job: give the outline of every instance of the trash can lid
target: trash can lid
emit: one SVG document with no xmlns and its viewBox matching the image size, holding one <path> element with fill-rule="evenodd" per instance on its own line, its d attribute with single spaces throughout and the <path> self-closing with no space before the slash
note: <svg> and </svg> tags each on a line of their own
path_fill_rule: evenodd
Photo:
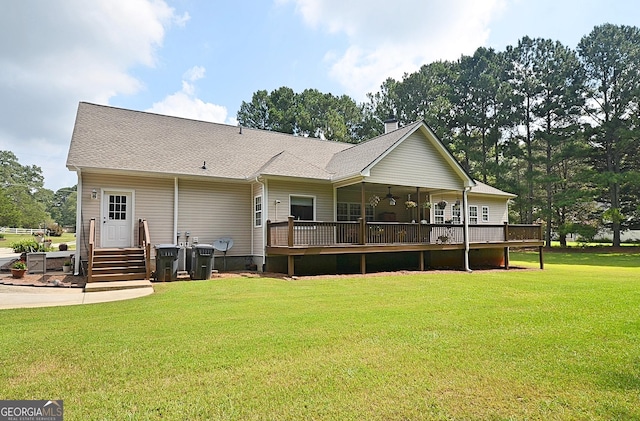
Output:
<svg viewBox="0 0 640 421">
<path fill-rule="evenodd" d="M 163 249 L 174 248 L 178 248 L 178 245 L 174 244 L 156 244 L 154 247 L 157 249 Z"/>
<path fill-rule="evenodd" d="M 201 249 L 213 249 L 213 245 L 207 244 L 196 244 L 195 247 Z"/>
</svg>

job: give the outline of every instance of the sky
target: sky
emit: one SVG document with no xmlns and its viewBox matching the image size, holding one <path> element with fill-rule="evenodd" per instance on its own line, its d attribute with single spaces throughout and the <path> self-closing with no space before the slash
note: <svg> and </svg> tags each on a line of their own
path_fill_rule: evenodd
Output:
<svg viewBox="0 0 640 421">
<path fill-rule="evenodd" d="M 14 152 L 21 164 L 41 166 L 47 188 L 55 190 L 77 184 L 77 175 L 65 166 L 77 108 L 80 101 L 236 125 L 236 114 L 243 101 L 250 101 L 254 92 L 287 86 L 298 92 L 311 88 L 336 95 L 349 95 L 358 102 L 365 102 L 367 92 L 376 92 L 388 76 L 400 80 L 404 74 L 416 71 L 422 65 L 438 60 L 455 60 L 483 46 L 502 51 L 509 45 L 515 45 L 523 36 L 548 38 L 573 48 L 597 25 L 606 23 L 640 26 L 640 2 L 634 0 L 348 0 L 90 0 L 2 0 L 0 19 L 0 149 Z"/>
</svg>

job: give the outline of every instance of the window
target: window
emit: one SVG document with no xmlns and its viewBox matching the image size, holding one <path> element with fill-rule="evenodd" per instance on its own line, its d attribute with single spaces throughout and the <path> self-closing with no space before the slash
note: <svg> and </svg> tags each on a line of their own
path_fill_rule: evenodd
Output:
<svg viewBox="0 0 640 421">
<path fill-rule="evenodd" d="M 472 205 L 470 206 L 469 207 L 469 223 L 472 224 L 478 224 L 478 206 L 476 205 Z"/>
<path fill-rule="evenodd" d="M 361 214 L 361 204 L 357 203 L 352 203 L 338 202 L 336 215 L 337 217 L 337 221 L 356 221 L 360 218 Z M 367 204 L 365 207 L 365 217 L 366 221 L 373 221 L 373 207 Z"/>
<path fill-rule="evenodd" d="M 256 196 L 254 199 L 254 226 L 257 227 L 261 227 L 262 225 L 262 196 Z"/>
<path fill-rule="evenodd" d="M 487 206 L 482 206 L 482 222 L 489 222 L 489 207 Z"/>
<path fill-rule="evenodd" d="M 290 215 L 294 217 L 295 220 L 307 220 L 309 221 L 314 220 L 314 197 L 294 196 L 290 196 Z"/>
<path fill-rule="evenodd" d="M 126 204 L 127 196 L 125 195 L 109 195 L 109 203 L 108 220 L 126 220 L 126 210 L 127 206 Z"/>
<path fill-rule="evenodd" d="M 444 222 L 444 218 L 445 210 L 435 205 L 434 210 L 434 222 L 437 224 L 443 224 Z"/>
<path fill-rule="evenodd" d="M 460 224 L 461 222 L 461 209 L 460 204 L 456 204 L 452 205 L 452 223 L 455 224 Z"/>
</svg>

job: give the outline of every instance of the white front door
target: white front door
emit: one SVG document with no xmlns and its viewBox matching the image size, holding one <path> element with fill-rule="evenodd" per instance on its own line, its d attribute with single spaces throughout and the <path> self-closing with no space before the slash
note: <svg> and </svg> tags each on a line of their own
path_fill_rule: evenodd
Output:
<svg viewBox="0 0 640 421">
<path fill-rule="evenodd" d="M 109 248 L 123 248 L 132 246 L 132 199 L 131 201 L 132 194 L 129 192 L 123 192 L 105 191 L 103 195 L 103 200 L 101 240 L 102 247 Z"/>
</svg>

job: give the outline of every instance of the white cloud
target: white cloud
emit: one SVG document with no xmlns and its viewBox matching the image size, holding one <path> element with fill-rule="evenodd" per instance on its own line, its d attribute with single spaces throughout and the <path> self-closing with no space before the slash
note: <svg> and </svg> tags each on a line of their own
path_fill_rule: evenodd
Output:
<svg viewBox="0 0 640 421">
<path fill-rule="evenodd" d="M 75 176 L 66 170 L 64 165 L 78 101 L 106 103 L 115 95 L 137 93 L 143 84 L 128 71 L 135 66 L 156 66 L 156 50 L 162 46 L 166 31 L 173 23 L 187 22 L 188 14 L 177 18 L 173 9 L 162 0 L 70 0 L 55 2 L 34 0 L 5 2 L 0 18 L 0 119 L 0 149 L 14 151 L 22 164 L 42 165 L 46 184 L 53 188 L 75 184 Z"/>
<path fill-rule="evenodd" d="M 184 78 L 192 82 L 194 82 L 205 77 L 206 70 L 204 67 L 200 66 L 195 66 L 185 72 L 183 76 L 183 78 Z"/>
<path fill-rule="evenodd" d="M 183 76 L 186 80 L 182 80 L 182 89 L 166 97 L 161 101 L 155 103 L 147 111 L 161 114 L 220 123 L 224 123 L 227 119 L 227 109 L 223 106 L 205 102 L 195 96 L 195 85 L 188 82 L 194 82 L 204 77 L 206 70 L 203 66 L 195 66 L 185 72 Z"/>
<path fill-rule="evenodd" d="M 414 71 L 424 64 L 437 60 L 458 58 L 462 54 L 470 54 L 487 41 L 489 34 L 489 24 L 504 8 L 507 0 L 450 0 L 446 2 L 439 0 L 397 0 L 393 2 L 378 0 L 351 0 L 347 2 L 340 0 L 276 0 L 277 4 L 294 3 L 297 12 L 310 27 L 336 34 L 346 34 L 350 45 L 345 51 L 328 51 L 325 58 L 331 65 L 330 75 L 344 86 L 348 93 L 362 100 L 367 92 L 377 91 L 381 83 L 388 77 L 401 78 L 404 73 Z"/>
</svg>

